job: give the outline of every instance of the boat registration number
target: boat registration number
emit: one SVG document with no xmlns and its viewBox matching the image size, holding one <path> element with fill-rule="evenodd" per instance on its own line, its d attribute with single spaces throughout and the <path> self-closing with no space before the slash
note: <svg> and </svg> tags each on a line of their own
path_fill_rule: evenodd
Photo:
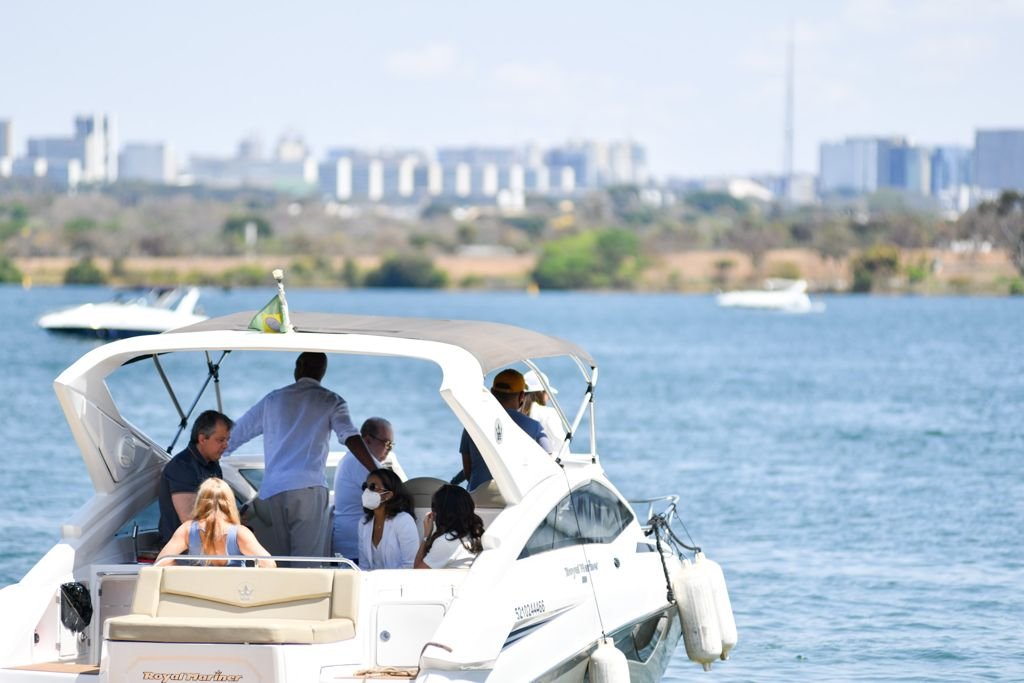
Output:
<svg viewBox="0 0 1024 683">
<path fill-rule="evenodd" d="M 538 600 L 515 607 L 514 609 L 517 620 L 521 620 L 546 612 L 545 605 L 543 600 Z"/>
</svg>

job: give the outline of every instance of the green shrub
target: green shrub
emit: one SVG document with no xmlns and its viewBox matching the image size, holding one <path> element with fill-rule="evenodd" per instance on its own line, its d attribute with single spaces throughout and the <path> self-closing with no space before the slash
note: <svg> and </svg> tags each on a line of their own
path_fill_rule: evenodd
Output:
<svg viewBox="0 0 1024 683">
<path fill-rule="evenodd" d="M 0 283 L 19 283 L 23 281 L 23 274 L 8 257 L 0 257 Z"/>
<path fill-rule="evenodd" d="M 336 275 L 331 264 L 327 258 L 321 255 L 309 255 L 296 258 L 291 263 L 287 271 L 289 278 L 299 285 L 306 285 L 327 284 L 336 281 Z"/>
<path fill-rule="evenodd" d="M 927 263 L 923 260 L 919 260 L 917 263 L 908 265 L 906 268 L 907 279 L 910 284 L 918 284 L 926 280 L 929 273 L 929 268 Z"/>
<path fill-rule="evenodd" d="M 427 256 L 419 253 L 386 257 L 378 268 L 368 274 L 365 279 L 365 285 L 369 287 L 398 288 L 404 287 L 413 288 L 440 288 L 447 285 L 447 274 L 434 267 L 433 261 Z"/>
<path fill-rule="evenodd" d="M 83 257 L 75 264 L 66 270 L 64 276 L 64 284 L 68 285 L 89 284 L 87 285 L 101 284 L 105 284 L 107 280 L 106 276 L 94 263 L 90 257 Z"/>
<path fill-rule="evenodd" d="M 1024 278 L 1019 278 L 1019 277 L 1011 280 L 1009 284 L 1008 291 L 1011 296 L 1024 296 Z"/>
<path fill-rule="evenodd" d="M 476 289 L 483 288 L 486 283 L 484 278 L 478 274 L 470 274 L 463 277 L 459 284 L 459 287 L 465 289 Z"/>
<path fill-rule="evenodd" d="M 896 246 L 880 244 L 868 248 L 854 258 L 852 262 L 853 278 L 853 292 L 867 292 L 878 289 L 900 271 L 900 253 Z"/>
<path fill-rule="evenodd" d="M 244 265 L 225 271 L 220 278 L 220 284 L 225 287 L 243 286 L 241 287 L 267 285 L 270 280 L 269 274 L 265 268 L 258 265 Z"/>
<path fill-rule="evenodd" d="M 547 244 L 532 275 L 535 282 L 543 289 L 589 289 L 613 287 L 630 287 L 635 283 L 642 269 L 639 241 L 634 234 L 619 228 L 588 232 L 552 241 Z"/>
<path fill-rule="evenodd" d="M 363 279 L 356 261 L 352 258 L 346 258 L 343 264 L 341 274 L 341 280 L 347 287 L 357 287 L 361 285 Z"/>
<path fill-rule="evenodd" d="M 232 216 L 225 220 L 222 229 L 223 234 L 227 236 L 235 236 L 244 238 L 247 224 L 252 223 L 256 225 L 257 238 L 265 238 L 271 236 L 273 232 L 269 221 L 261 216 L 253 214 L 239 215 Z"/>
<path fill-rule="evenodd" d="M 502 220 L 509 226 L 520 229 L 528 235 L 535 238 L 540 237 L 545 231 L 547 224 L 547 219 L 542 216 L 517 216 L 513 217 L 506 217 Z"/>
</svg>

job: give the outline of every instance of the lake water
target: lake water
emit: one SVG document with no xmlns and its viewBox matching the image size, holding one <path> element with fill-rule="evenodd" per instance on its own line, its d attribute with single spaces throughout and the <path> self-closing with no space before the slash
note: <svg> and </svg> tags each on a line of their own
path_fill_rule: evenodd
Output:
<svg viewBox="0 0 1024 683">
<path fill-rule="evenodd" d="M 705 675 L 678 650 L 665 680 L 782 681 L 1024 680 L 1024 299 L 831 297 L 823 314 L 799 316 L 717 309 L 710 297 L 661 295 L 393 292 L 292 290 L 292 309 L 497 320 L 572 339 L 592 352 L 601 368 L 598 390 L 598 442 L 604 465 L 623 492 L 632 498 L 679 492 L 683 517 L 692 536 L 725 569 L 741 639 L 732 659 Z M 51 389 L 52 379 L 92 344 L 48 335 L 33 325 L 40 313 L 66 305 L 109 298 L 106 288 L 22 289 L 0 287 L 0 310 L 5 311 L 0 425 L 5 443 L 0 470 L 0 586 L 18 580 L 58 538 L 59 524 L 91 495 L 91 486 Z M 406 404 L 389 373 L 365 372 L 353 383 L 351 373 L 325 381 L 348 398 L 358 419 L 371 409 L 392 417 L 406 467 L 417 449 L 455 461 L 458 433 L 434 428 Z M 259 307 L 273 294 L 269 289 L 204 292 L 203 303 L 211 315 Z M 251 387 L 228 392 L 229 405 L 243 406 Z M 166 402 L 165 397 L 143 395 L 137 408 L 146 411 L 148 400 Z"/>
</svg>

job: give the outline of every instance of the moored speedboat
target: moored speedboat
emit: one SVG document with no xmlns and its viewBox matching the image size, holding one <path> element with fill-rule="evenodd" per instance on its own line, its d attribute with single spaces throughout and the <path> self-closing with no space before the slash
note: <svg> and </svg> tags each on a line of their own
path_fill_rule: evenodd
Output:
<svg viewBox="0 0 1024 683">
<path fill-rule="evenodd" d="M 164 334 L 125 339 L 93 349 L 55 379 L 55 389 L 97 495 L 61 527 L 61 539 L 21 581 L 0 592 L 0 681 L 75 680 L 84 672 L 98 673 L 101 681 L 169 680 L 320 681 L 367 677 L 386 668 L 403 668 L 418 681 L 581 681 L 609 662 L 631 680 L 659 680 L 685 627 L 688 654 L 708 666 L 735 644 L 718 615 L 722 601 L 709 564 L 697 556 L 691 564 L 674 551 L 683 546 L 673 532 L 674 498 L 649 501 L 646 510 L 635 510 L 606 476 L 597 447 L 594 392 L 598 377 L 596 361 L 575 343 L 498 323 L 295 313 L 292 333 L 266 334 L 249 329 L 252 312 L 216 318 Z M 474 440 L 494 480 L 471 494 L 486 525 L 482 551 L 468 568 L 360 571 L 332 558 L 338 568 L 238 568 L 146 565 L 156 551 L 152 515 L 160 471 L 170 450 L 125 416 L 110 387 L 117 372 L 150 373 L 156 390 L 166 387 L 177 412 L 186 404 L 173 396 L 174 371 L 207 370 L 218 400 L 234 374 L 252 371 L 245 359 L 299 351 L 420 361 L 440 368 L 439 398 Z M 563 361 L 577 372 L 584 387 L 579 406 L 569 413 L 555 402 L 567 435 L 552 457 L 518 428 L 487 390 L 486 376 L 511 364 L 539 371 L 548 361 Z M 259 457 L 231 455 L 221 463 L 241 502 L 251 498 L 259 483 Z M 420 520 L 426 510 L 417 493 L 435 490 L 452 472 L 410 480 Z"/>
<path fill-rule="evenodd" d="M 716 301 L 719 307 L 747 308 L 773 310 L 795 313 L 809 312 L 816 310 L 807 293 L 807 280 L 791 280 L 776 278 L 772 278 L 765 281 L 765 287 L 761 290 L 739 290 L 717 294 Z"/>
<path fill-rule="evenodd" d="M 43 315 L 38 322 L 39 326 L 51 332 L 91 337 L 107 340 L 162 332 L 205 320 L 206 316 L 199 314 L 196 309 L 201 291 L 195 287 L 181 288 L 160 288 L 121 296 L 110 302 L 84 304 Z"/>
</svg>

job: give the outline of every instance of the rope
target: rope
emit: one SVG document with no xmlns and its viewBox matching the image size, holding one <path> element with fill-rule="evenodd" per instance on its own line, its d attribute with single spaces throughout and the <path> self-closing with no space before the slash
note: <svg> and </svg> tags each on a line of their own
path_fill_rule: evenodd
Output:
<svg viewBox="0 0 1024 683">
<path fill-rule="evenodd" d="M 662 566 L 664 575 L 666 582 L 666 588 L 667 592 L 666 596 L 668 603 L 675 603 L 675 598 L 661 543 L 660 531 L 659 530 L 664 521 L 664 517 L 658 516 L 652 520 L 652 529 L 655 535 L 656 546 Z"/>
</svg>

